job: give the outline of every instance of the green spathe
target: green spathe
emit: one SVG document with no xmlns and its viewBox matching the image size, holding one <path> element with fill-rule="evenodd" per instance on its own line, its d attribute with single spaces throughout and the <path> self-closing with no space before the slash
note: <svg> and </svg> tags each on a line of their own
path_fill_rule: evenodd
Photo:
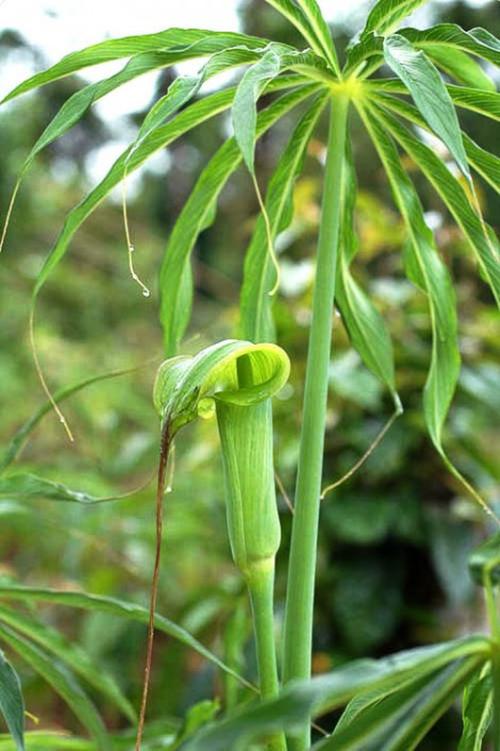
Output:
<svg viewBox="0 0 500 751">
<path fill-rule="evenodd" d="M 248 579 L 252 567 L 274 558 L 280 544 L 280 529 L 274 483 L 271 398 L 287 381 L 290 365 L 286 353 L 274 344 L 254 344 L 244 341 L 226 340 L 205 349 L 195 356 L 181 356 L 169 359 L 160 366 L 154 389 L 154 402 L 164 424 L 168 423 L 173 436 L 183 425 L 199 416 L 211 416 L 215 408 L 222 450 L 227 508 L 228 530 L 234 562 Z"/>
</svg>

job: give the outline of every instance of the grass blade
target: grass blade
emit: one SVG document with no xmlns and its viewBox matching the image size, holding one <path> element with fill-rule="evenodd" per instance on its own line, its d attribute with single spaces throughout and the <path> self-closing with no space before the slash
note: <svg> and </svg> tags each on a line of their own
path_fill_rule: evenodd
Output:
<svg viewBox="0 0 500 751">
<path fill-rule="evenodd" d="M 24 499 L 41 497 L 57 501 L 66 501 L 92 505 L 110 501 L 119 500 L 133 495 L 139 491 L 135 489 L 127 493 L 101 497 L 94 496 L 86 492 L 72 489 L 62 483 L 46 479 L 30 473 L 16 473 L 0 477 L 0 497 L 19 498 Z"/>
<path fill-rule="evenodd" d="M 265 702 L 257 707 L 243 708 L 227 719 L 209 725 L 181 747 L 182 751 L 219 751 L 226 748 L 236 751 L 247 749 L 251 740 L 285 728 L 291 737 L 310 714 L 316 716 L 344 705 L 360 692 L 385 688 L 390 691 L 395 682 L 406 679 L 415 680 L 428 676 L 456 661 L 465 658 L 474 658 L 476 664 L 487 659 L 491 652 L 491 645 L 486 638 L 477 636 L 461 639 L 438 645 L 410 650 L 377 660 L 357 660 L 328 674 L 305 681 L 297 681 L 285 688 L 277 699 Z"/>
<path fill-rule="evenodd" d="M 110 751 L 110 743 L 102 720 L 95 707 L 78 683 L 72 673 L 62 664 L 52 657 L 50 658 L 30 641 L 20 636 L 7 626 L 0 624 L 0 636 L 17 654 L 47 681 L 69 706 L 83 725 L 95 739 L 98 751 Z"/>
<path fill-rule="evenodd" d="M 147 624 L 149 616 L 148 609 L 140 605 L 115 598 L 74 591 L 59 591 L 55 589 L 15 586 L 0 583 L 0 599 L 10 599 L 27 602 L 44 602 L 87 610 L 104 612 L 121 617 Z M 163 616 L 155 614 L 155 628 L 170 636 L 196 652 L 223 671 L 231 675 L 243 685 L 253 688 L 244 678 L 224 664 L 221 660 L 184 629 Z"/>
<path fill-rule="evenodd" d="M 38 408 L 28 420 L 17 430 L 9 442 L 0 461 L 0 474 L 17 458 L 23 447 L 29 435 L 43 418 L 52 408 L 52 403 L 47 400 L 42 406 Z M 55 392 L 54 398 L 58 404 L 68 398 L 73 394 L 94 383 L 133 372 L 137 369 L 135 368 L 126 369 L 111 371 L 107 373 L 92 376 Z"/>
<path fill-rule="evenodd" d="M 133 724 L 136 720 L 136 714 L 134 708 L 122 693 L 117 684 L 108 672 L 93 663 L 89 656 L 77 645 L 68 641 L 56 630 L 42 622 L 2 605 L 0 609 L 0 621 L 6 624 L 38 644 L 45 650 L 52 653 L 95 688 L 110 702 L 115 705 Z"/>
<path fill-rule="evenodd" d="M 25 747 L 24 742 L 24 702 L 22 694 L 21 685 L 17 674 L 10 663 L 6 658 L 2 650 L 0 650 L 0 712 L 4 718 L 9 731 L 15 744 L 16 751 L 24 751 Z"/>
<path fill-rule="evenodd" d="M 382 751 L 413 751 L 430 729 L 452 704 L 456 696 L 463 687 L 472 674 L 476 673 L 481 664 L 481 660 L 474 657 L 463 659 L 451 665 L 441 672 L 440 676 L 427 687 L 416 700 L 406 716 L 391 733 L 389 740 L 382 746 Z"/>
<path fill-rule="evenodd" d="M 473 678 L 465 688 L 462 707 L 463 731 L 457 751 L 480 751 L 483 747 L 483 739 L 491 722 L 493 705 L 493 698 L 491 674 L 486 674 Z"/>
</svg>

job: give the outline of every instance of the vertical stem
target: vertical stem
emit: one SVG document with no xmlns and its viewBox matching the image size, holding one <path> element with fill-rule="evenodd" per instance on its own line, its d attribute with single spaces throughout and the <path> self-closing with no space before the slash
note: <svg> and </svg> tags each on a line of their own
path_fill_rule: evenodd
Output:
<svg viewBox="0 0 500 751">
<path fill-rule="evenodd" d="M 317 541 L 325 428 L 334 295 L 341 212 L 342 176 L 347 124 L 348 98 L 339 93 L 332 98 L 318 250 L 304 395 L 303 416 L 288 578 L 284 640 L 284 682 L 299 678 L 308 679 L 311 673 L 312 632 Z M 289 751 L 302 751 L 310 746 L 310 730 L 307 726 L 300 735 L 289 740 Z"/>
<path fill-rule="evenodd" d="M 494 751 L 500 751 L 500 617 L 498 603 L 498 591 L 493 583 L 490 571 L 486 569 L 484 573 L 484 578 L 483 583 L 485 590 L 486 605 L 493 644 L 492 645 L 492 665 L 493 707 L 492 738 Z"/>
<path fill-rule="evenodd" d="M 494 751 L 500 751 L 500 643 L 496 641 L 493 645 L 492 664 L 493 703 L 493 713 L 492 736 Z"/>
<path fill-rule="evenodd" d="M 247 576 L 247 584 L 251 600 L 255 637 L 261 699 L 268 699 L 278 696 L 279 688 L 274 631 L 273 597 L 274 589 L 274 559 L 267 559 L 251 566 Z M 269 751 L 287 751 L 284 736 L 280 735 L 270 739 L 268 745 Z"/>
</svg>

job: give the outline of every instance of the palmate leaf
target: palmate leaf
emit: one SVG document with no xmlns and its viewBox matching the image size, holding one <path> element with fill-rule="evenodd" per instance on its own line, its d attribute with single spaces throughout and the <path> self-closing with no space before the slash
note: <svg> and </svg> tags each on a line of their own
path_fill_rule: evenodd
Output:
<svg viewBox="0 0 500 751">
<path fill-rule="evenodd" d="M 496 90 L 495 84 L 490 77 L 486 74 L 478 63 L 471 59 L 469 55 L 458 49 L 449 48 L 445 46 L 437 44 L 433 45 L 429 44 L 425 46 L 425 53 L 440 69 L 459 82 L 475 88 L 492 91 Z"/>
<path fill-rule="evenodd" d="M 470 180 L 470 173 L 462 140 L 459 122 L 451 99 L 438 71 L 421 50 L 416 50 L 409 41 L 400 35 L 393 35 L 384 41 L 384 59 L 389 66 L 404 83 L 411 95 L 418 109 L 431 128 L 447 147 L 465 176 Z"/>
<path fill-rule="evenodd" d="M 458 80 L 471 86 L 495 91 L 495 83 L 469 55 L 480 57 L 494 64 L 499 64 L 500 48 L 497 40 L 485 30 L 478 28 L 467 32 L 455 24 L 440 24 L 425 30 L 406 28 L 399 30 L 397 34 L 408 40 L 416 50 L 422 50 L 440 67 Z M 345 73 L 350 73 L 365 60 L 376 58 L 383 59 L 384 37 L 371 31 L 362 35 L 359 41 L 349 45 Z"/>
<path fill-rule="evenodd" d="M 30 615 L 29 617 L 1 604 L 0 609 L 0 621 L 6 624 L 38 644 L 45 650 L 52 653 L 103 695 L 110 703 L 115 705 L 133 724 L 136 720 L 136 714 L 134 709 L 109 673 L 93 663 L 87 653 L 74 643 L 69 642 L 56 630 Z"/>
<path fill-rule="evenodd" d="M 292 23 L 299 31 L 310 46 L 312 50 L 321 56 L 323 53 L 322 48 L 308 19 L 300 8 L 295 4 L 294 0 L 266 0 L 267 3 L 273 7 Z"/>
<path fill-rule="evenodd" d="M 438 46 L 450 50 L 461 50 L 489 61 L 496 65 L 500 65 L 500 41 L 486 30 L 481 28 L 476 28 L 466 31 L 456 24 L 443 23 L 424 30 L 410 28 L 400 29 L 399 34 L 403 36 L 416 47 L 424 50 Z"/>
<path fill-rule="evenodd" d="M 354 231 L 354 214 L 357 186 L 355 169 L 349 152 L 344 169 L 343 214 L 341 242 L 336 297 L 336 302 L 339 307 L 352 344 L 358 352 L 366 365 L 389 390 L 393 399 L 397 412 L 401 412 L 401 403 L 395 388 L 394 357 L 391 339 L 382 317 L 350 272 L 350 266 L 358 249 L 358 243 Z"/>
<path fill-rule="evenodd" d="M 6 643 L 26 662 L 47 681 L 69 706 L 79 720 L 94 738 L 99 751 L 109 751 L 111 747 L 103 722 L 95 707 L 81 687 L 70 670 L 53 657 L 49 657 L 30 641 L 17 634 L 9 627 L 0 622 L 0 638 Z"/>
<path fill-rule="evenodd" d="M 407 714 L 390 733 L 388 738 L 381 748 L 381 751 L 412 751 L 417 748 L 421 741 L 437 721 L 449 708 L 470 677 L 476 673 L 481 665 L 481 661 L 473 658 L 463 659 L 443 670 L 436 680 L 424 689 L 409 709 Z"/>
<path fill-rule="evenodd" d="M 258 707 L 244 708 L 236 712 L 229 718 L 208 726 L 191 740 L 181 746 L 182 751 L 219 751 L 226 748 L 236 751 L 247 749 L 251 740 L 286 728 L 287 734 L 293 736 L 294 730 L 310 716 L 315 717 L 344 705 L 360 692 L 379 689 L 391 692 L 393 684 L 404 680 L 417 680 L 433 674 L 439 669 L 465 658 L 474 659 L 477 667 L 491 655 L 491 645 L 486 637 L 469 637 L 438 645 L 414 649 L 377 660 L 357 660 L 328 674 L 306 681 L 297 681 L 288 685 L 277 699 L 264 702 Z"/>
<path fill-rule="evenodd" d="M 0 599 L 15 600 L 25 602 L 43 602 L 94 611 L 103 612 L 142 623 L 147 625 L 149 617 L 149 610 L 140 605 L 115 598 L 74 591 L 59 591 L 55 589 L 17 586 L 0 583 Z M 249 688 L 254 688 L 249 682 L 228 666 L 187 631 L 163 616 L 155 614 L 155 628 L 180 642 L 200 655 L 220 669 L 233 677 L 241 684 Z"/>
<path fill-rule="evenodd" d="M 24 704 L 20 682 L 16 672 L 10 663 L 6 658 L 2 650 L 0 650 L 0 713 L 4 718 L 8 729 L 15 745 L 16 751 L 24 751 L 25 747 L 24 742 Z"/>
<path fill-rule="evenodd" d="M 32 148 L 21 169 L 21 175 L 27 171 L 36 155 L 44 148 L 66 132 L 81 118 L 92 104 L 112 91 L 135 78 L 153 70 L 172 66 L 182 61 L 208 55 L 213 55 L 225 50 L 229 40 L 222 34 L 214 38 L 210 37 L 201 39 L 186 47 L 176 47 L 170 50 L 156 50 L 136 55 L 129 60 L 122 70 L 108 78 L 86 86 L 71 96 L 64 104 Z M 243 54 L 246 49 L 249 60 L 256 59 L 259 55 L 257 46 L 253 48 L 240 46 Z M 252 56 L 252 49 L 256 49 Z M 181 78 L 176 80 L 185 80 Z"/>
<path fill-rule="evenodd" d="M 469 162 L 478 174 L 498 193 L 500 193 L 500 158 L 493 154 L 485 150 L 472 140 L 467 134 L 463 133 L 463 140 Z"/>
<path fill-rule="evenodd" d="M 462 137 L 468 161 L 470 165 L 483 179 L 487 181 L 496 192 L 500 192 L 500 158 L 485 150 L 473 141 L 466 133 L 462 131 Z M 430 130 L 428 125 L 414 106 L 407 102 L 388 94 L 382 93 L 370 94 L 386 110 L 393 112 L 425 130 Z M 459 191 L 463 190 L 461 184 L 457 182 Z"/>
<path fill-rule="evenodd" d="M 410 751 L 416 748 L 422 737 L 447 709 L 470 676 L 477 668 L 480 661 L 474 657 L 459 660 L 443 668 L 432 675 L 417 679 L 406 684 L 393 686 L 390 691 L 374 691 L 353 699 L 338 723 L 331 737 L 314 745 L 314 751 L 365 751 L 375 748 L 379 751 Z"/>
<path fill-rule="evenodd" d="M 446 87 L 454 104 L 458 106 L 472 111 L 495 120 L 500 120 L 500 94 L 495 92 L 485 91 L 481 89 L 476 89 L 471 87 L 459 86 L 448 84 Z"/>
<path fill-rule="evenodd" d="M 403 217 L 411 243 L 410 252 L 414 259 L 412 281 L 422 288 L 428 299 L 433 334 L 431 362 L 424 392 L 424 410 L 428 430 L 437 449 L 442 453 L 442 427 L 448 411 L 458 378 L 460 360 L 457 342 L 457 327 L 454 290 L 448 273 L 437 252 L 432 234 L 425 222 L 421 204 L 414 187 L 402 167 L 395 144 L 387 134 L 382 122 L 373 116 L 375 110 L 370 107 L 370 115 L 359 109 L 367 130 L 371 136 L 389 179 L 395 201 Z"/>
<path fill-rule="evenodd" d="M 489 118 L 496 120 L 500 120 L 500 94 L 496 92 L 488 91 L 467 86 L 458 86 L 451 84 L 446 84 L 446 88 L 452 100 L 453 104 L 459 107 L 470 110 Z M 408 90 L 404 84 L 396 79 L 381 79 L 367 82 L 368 87 L 379 93 L 402 94 L 409 94 Z"/>
<path fill-rule="evenodd" d="M 254 342 L 274 341 L 274 329 L 271 310 L 273 298 L 268 294 L 272 286 L 272 277 L 273 269 L 270 260 L 264 220 L 260 215 L 245 256 L 244 275 L 240 298 L 240 317 L 239 336 Z M 265 204 L 273 238 L 284 229 L 283 225 L 295 181 L 301 169 L 307 146 L 318 119 L 326 103 L 326 94 L 320 94 L 298 123 L 278 163 L 269 183 Z"/>
<path fill-rule="evenodd" d="M 304 15 L 307 19 L 322 50 L 324 56 L 335 73 L 339 74 L 339 67 L 337 55 L 335 47 L 330 30 L 322 14 L 319 6 L 317 0 L 297 0 L 297 4 L 302 10 Z"/>
<path fill-rule="evenodd" d="M 500 305 L 500 268 L 498 252 L 498 243 L 492 231 L 486 234 L 485 227 L 480 217 L 476 214 L 464 189 L 433 150 L 423 143 L 398 122 L 395 117 L 387 112 L 382 113 L 375 105 L 371 107 L 396 139 L 410 156 L 430 182 L 445 204 L 468 240 L 496 300 Z"/>
<path fill-rule="evenodd" d="M 237 88 L 231 112 L 235 139 L 240 149 L 245 163 L 250 173 L 255 176 L 254 163 L 254 158 L 256 135 L 257 111 L 256 107 L 257 101 L 266 85 L 284 71 L 288 69 L 315 69 L 322 75 L 326 69 L 321 58 L 310 52 L 294 52 L 282 45 L 271 44 L 257 63 L 247 70 Z"/>
<path fill-rule="evenodd" d="M 186 108 L 168 123 L 157 128 L 145 138 L 140 147 L 136 149 L 128 161 L 128 149 L 117 159 L 103 180 L 67 215 L 63 229 L 45 261 L 35 283 L 34 294 L 35 299 L 50 274 L 64 256 L 75 231 L 123 178 L 126 164 L 128 174 L 132 172 L 147 160 L 151 154 L 168 145 L 182 135 L 206 120 L 226 110 L 231 104 L 235 89 L 233 88 L 210 95 Z M 297 80 L 283 78 L 270 85 L 271 90 L 292 87 Z"/>
<path fill-rule="evenodd" d="M 376 32 L 379 34 L 386 34 L 390 33 L 398 26 L 401 21 L 420 6 L 424 4 L 428 0 L 377 0 L 369 14 L 364 28 L 362 34 L 364 36 L 371 32 Z"/>
<path fill-rule="evenodd" d="M 204 82 L 213 76 L 234 67 L 256 61 L 264 54 L 263 50 L 240 46 L 221 50 L 212 55 L 196 76 L 180 76 L 175 79 L 164 96 L 159 99 L 148 112 L 131 147 L 128 157 L 130 159 L 135 150 L 142 144 L 147 137 L 152 132 L 197 94 Z"/>
<path fill-rule="evenodd" d="M 167 356 L 175 354 L 188 322 L 190 314 L 190 305 L 186 304 L 185 291 L 182 287 L 182 281 L 190 269 L 189 258 L 199 233 L 205 228 L 212 217 L 219 194 L 231 175 L 241 163 L 242 157 L 241 152 L 234 139 L 229 139 L 220 148 L 208 163 L 200 175 L 190 196 L 183 207 L 168 240 L 163 259 L 160 275 L 161 308 L 160 317 L 164 331 L 164 342 Z M 256 137 L 261 135 L 291 109 L 318 90 L 318 84 L 308 84 L 286 94 L 263 110 L 257 117 Z M 290 86 L 295 78 L 279 79 L 269 85 L 271 90 L 287 82 Z"/>
<path fill-rule="evenodd" d="M 212 30 L 172 28 L 162 32 L 145 35 L 131 36 L 108 40 L 67 55 L 52 67 L 27 79 L 13 89 L 1 102 L 6 102 L 26 92 L 67 76 L 90 66 L 126 57 L 130 57 L 147 52 L 158 50 L 164 51 L 170 48 L 178 48 L 182 55 L 182 49 L 199 42 L 209 45 L 208 54 L 227 47 L 241 44 L 250 47 L 259 48 L 266 44 L 266 39 L 233 32 L 217 32 Z M 216 45 L 215 49 L 211 48 L 212 44 Z"/>
<path fill-rule="evenodd" d="M 478 675 L 469 682 L 464 691 L 462 707 L 463 731 L 457 751 L 481 751 L 483 747 L 483 740 L 491 722 L 493 703 L 493 698 L 491 674 L 483 671 L 484 675 Z"/>
<path fill-rule="evenodd" d="M 77 229 L 96 207 L 123 178 L 126 162 L 129 173 L 140 166 L 152 154 L 171 143 L 177 138 L 206 120 L 222 112 L 230 106 L 234 93 L 234 89 L 229 89 L 208 96 L 183 110 L 175 119 L 155 130 L 134 153 L 127 164 L 128 149 L 117 159 L 103 180 L 67 215 L 63 229 L 44 263 L 35 283 L 34 296 L 37 295 L 51 272 L 55 268 L 66 252 L 71 239 Z"/>
</svg>

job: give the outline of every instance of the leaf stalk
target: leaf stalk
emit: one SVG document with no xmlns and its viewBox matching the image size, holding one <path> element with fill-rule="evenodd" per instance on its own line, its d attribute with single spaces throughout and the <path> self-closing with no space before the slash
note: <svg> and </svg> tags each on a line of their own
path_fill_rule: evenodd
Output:
<svg viewBox="0 0 500 751">
<path fill-rule="evenodd" d="M 295 512 L 292 530 L 284 634 L 284 682 L 310 678 L 311 662 L 314 592 L 325 427 L 334 297 L 340 232 L 342 193 L 342 180 L 349 99 L 344 92 L 332 97 L 317 260 L 305 384 L 303 415 L 295 503 Z M 310 729 L 307 725 L 300 734 L 289 739 L 289 751 L 304 751 L 310 744 Z"/>
</svg>

